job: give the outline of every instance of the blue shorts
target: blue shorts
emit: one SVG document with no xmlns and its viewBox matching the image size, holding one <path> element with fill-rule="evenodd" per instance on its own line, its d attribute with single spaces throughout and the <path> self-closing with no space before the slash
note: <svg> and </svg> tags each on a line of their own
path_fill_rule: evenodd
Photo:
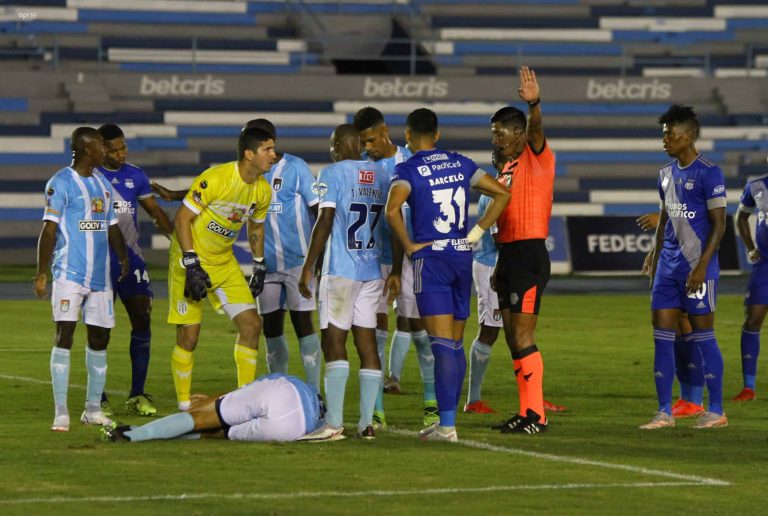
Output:
<svg viewBox="0 0 768 516">
<path fill-rule="evenodd" d="M 753 267 L 749 280 L 745 294 L 744 305 L 768 305 L 768 268 L 764 267 Z"/>
<path fill-rule="evenodd" d="M 455 320 L 466 320 L 470 313 L 470 302 L 472 279 L 472 254 L 468 252 L 460 254 L 429 255 L 413 260 L 414 291 L 419 314 L 425 316 L 452 314 Z"/>
<path fill-rule="evenodd" d="M 151 284 L 147 270 L 146 263 L 139 256 L 132 256 L 129 261 L 129 270 L 127 276 L 119 283 L 118 278 L 120 271 L 119 262 L 113 262 L 111 266 L 111 271 L 113 290 L 115 298 L 119 297 L 123 301 L 128 298 L 135 296 L 146 296 L 153 297 L 153 292 L 151 288 Z"/>
<path fill-rule="evenodd" d="M 690 315 L 704 315 L 714 312 L 716 307 L 716 297 L 718 281 L 718 276 L 707 277 L 699 290 L 689 295 L 686 291 L 686 278 L 663 276 L 657 274 L 654 279 L 651 295 L 651 310 L 668 309 L 681 309 Z"/>
</svg>

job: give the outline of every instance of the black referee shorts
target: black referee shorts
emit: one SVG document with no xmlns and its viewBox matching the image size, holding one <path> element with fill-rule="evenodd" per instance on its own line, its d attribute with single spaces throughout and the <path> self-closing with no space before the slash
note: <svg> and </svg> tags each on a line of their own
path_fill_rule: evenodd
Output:
<svg viewBox="0 0 768 516">
<path fill-rule="evenodd" d="M 550 277 L 551 271 L 550 259 L 544 239 L 533 239 L 514 242 L 500 245 L 496 268 L 496 288 L 500 309 L 509 309 L 513 313 L 538 314 L 542 295 Z"/>
</svg>

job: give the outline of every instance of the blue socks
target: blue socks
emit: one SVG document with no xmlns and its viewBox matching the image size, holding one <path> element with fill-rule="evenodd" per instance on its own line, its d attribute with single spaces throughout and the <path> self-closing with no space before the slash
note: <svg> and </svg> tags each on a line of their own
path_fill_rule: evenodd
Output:
<svg viewBox="0 0 768 516">
<path fill-rule="evenodd" d="M 325 400 L 327 409 L 326 418 L 327 425 L 336 428 L 343 426 L 343 416 L 345 392 L 346 383 L 349 376 L 349 362 L 346 360 L 338 360 L 331 362 L 327 362 L 325 370 Z"/>
<path fill-rule="evenodd" d="M 717 414 L 723 414 L 722 403 L 722 389 L 724 365 L 722 356 L 717 343 L 714 332 L 711 328 L 707 330 L 698 330 L 694 331 L 694 338 L 702 354 L 704 367 L 704 376 L 709 396 L 709 404 L 708 411 Z"/>
<path fill-rule="evenodd" d="M 383 380 L 383 375 L 381 370 L 367 369 L 359 369 L 360 395 L 360 419 L 358 425 L 358 431 L 362 431 L 368 426 L 372 424 L 373 413 L 375 401 L 381 384 Z"/>
<path fill-rule="evenodd" d="M 188 433 L 194 430 L 194 421 L 191 415 L 185 412 L 181 412 L 163 418 L 141 426 L 124 433 L 133 442 L 137 442 L 158 439 L 171 439 Z"/>
<path fill-rule="evenodd" d="M 144 394 L 145 384 L 147 376 L 150 358 L 150 349 L 151 333 L 149 329 L 142 331 L 132 331 L 129 350 L 130 354 L 132 371 L 132 380 L 131 391 L 129 397 Z"/>
<path fill-rule="evenodd" d="M 305 375 L 307 383 L 315 387 L 318 392 L 320 392 L 320 376 L 321 370 L 320 341 L 317 332 L 303 337 L 299 338 L 299 342 L 300 352 L 305 371 Z"/>
<path fill-rule="evenodd" d="M 688 370 L 687 366 L 688 362 L 687 357 L 687 351 L 685 339 L 683 335 L 676 335 L 674 343 L 675 367 L 677 378 L 680 384 L 681 398 L 685 400 L 689 400 L 690 394 L 690 386 L 688 380 Z"/>
<path fill-rule="evenodd" d="M 675 331 L 654 328 L 653 334 L 655 347 L 654 362 L 654 376 L 658 400 L 658 410 L 671 416 L 671 407 L 672 391 L 675 375 L 675 355 L 674 351 Z"/>
<path fill-rule="evenodd" d="M 50 365 L 54 402 L 57 414 L 68 414 L 67 405 L 68 386 L 70 366 L 70 350 L 63 348 L 54 347 L 51 352 Z"/>
<path fill-rule="evenodd" d="M 282 373 L 287 374 L 288 370 L 288 366 L 289 354 L 286 340 L 284 335 L 279 335 L 281 336 L 270 338 L 266 338 L 267 351 L 266 356 L 267 366 L 270 373 Z"/>
<path fill-rule="evenodd" d="M 760 331 L 755 332 L 749 331 L 743 328 L 741 338 L 741 356 L 744 387 L 754 390 L 757 370 L 757 364 L 760 348 Z"/>
<path fill-rule="evenodd" d="M 99 351 L 95 351 L 86 345 L 87 392 L 86 401 L 86 410 L 89 412 L 101 411 L 100 405 L 106 381 L 107 363 L 107 355 L 106 350 Z"/>
<path fill-rule="evenodd" d="M 401 377 L 405 359 L 410 348 L 411 336 L 409 332 L 398 331 L 394 333 L 390 346 L 389 363 L 389 374 L 393 377 L 399 380 Z M 382 370 L 384 366 L 382 362 Z"/>
<path fill-rule="evenodd" d="M 463 360 L 463 367 L 458 355 L 464 356 L 460 341 L 432 336 L 429 337 L 434 358 L 434 368 L 436 395 L 441 427 L 455 427 L 456 410 L 466 367 L 466 359 Z"/>
<path fill-rule="evenodd" d="M 437 399 L 435 391 L 434 360 L 429 337 L 425 330 L 411 333 L 416 348 L 419 367 L 424 387 L 423 398 L 425 402 L 433 402 Z"/>
<path fill-rule="evenodd" d="M 703 405 L 703 393 L 705 381 L 704 376 L 704 368 L 701 350 L 695 340 L 693 333 L 683 335 L 686 348 L 686 363 L 688 386 L 688 396 L 685 400 L 700 406 Z"/>
<path fill-rule="evenodd" d="M 385 361 L 385 349 L 388 336 L 388 332 L 385 330 L 376 329 L 375 334 L 377 346 L 377 350 L 382 368 Z M 384 413 L 383 398 L 383 375 L 382 377 L 381 384 L 375 402 L 375 411 Z"/>
<path fill-rule="evenodd" d="M 481 389 L 484 378 L 489 362 L 490 356 L 492 351 L 492 347 L 475 339 L 471 345 L 470 354 L 469 388 L 467 400 L 468 404 L 482 399 L 481 393 Z"/>
</svg>

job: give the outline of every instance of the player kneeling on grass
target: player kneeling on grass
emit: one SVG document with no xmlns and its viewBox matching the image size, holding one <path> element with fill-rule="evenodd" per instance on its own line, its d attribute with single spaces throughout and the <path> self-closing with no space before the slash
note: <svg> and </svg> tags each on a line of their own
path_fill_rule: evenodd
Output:
<svg viewBox="0 0 768 516">
<path fill-rule="evenodd" d="M 258 379 L 234 391 L 216 398 L 207 398 L 193 405 L 189 411 L 177 413 L 138 427 L 112 425 L 101 429 L 102 439 L 108 441 L 125 441 L 136 442 L 160 439 L 214 437 L 222 437 L 234 441 L 293 441 L 301 439 L 322 425 L 325 409 L 322 399 L 314 388 L 298 378 L 280 373 L 274 373 Z"/>
</svg>

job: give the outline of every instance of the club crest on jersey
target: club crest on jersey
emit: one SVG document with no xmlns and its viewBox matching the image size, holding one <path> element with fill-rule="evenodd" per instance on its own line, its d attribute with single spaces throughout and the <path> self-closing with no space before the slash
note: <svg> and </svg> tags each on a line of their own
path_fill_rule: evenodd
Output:
<svg viewBox="0 0 768 516">
<path fill-rule="evenodd" d="M 63 314 L 64 313 L 68 312 L 70 307 L 70 302 L 68 299 L 64 299 L 60 301 L 60 310 Z"/>
<path fill-rule="evenodd" d="M 249 217 L 253 215 L 257 206 L 256 203 L 251 203 L 251 204 L 248 209 L 247 213 Z"/>
<path fill-rule="evenodd" d="M 371 170 L 358 170 L 358 184 L 375 184 L 375 172 Z"/>
<path fill-rule="evenodd" d="M 188 306 L 186 301 L 179 301 L 178 300 L 176 309 L 178 314 L 183 315 L 187 312 Z"/>
<path fill-rule="evenodd" d="M 691 190 L 695 187 L 695 183 L 694 180 L 690 179 L 685 183 L 684 188 L 687 190 Z"/>
<path fill-rule="evenodd" d="M 313 183 L 311 188 L 312 192 L 319 196 L 322 199 L 325 195 L 327 191 L 327 184 L 320 182 L 317 182 Z"/>
<path fill-rule="evenodd" d="M 132 178 L 128 178 L 127 180 L 126 178 L 124 185 L 125 183 L 126 188 L 133 189 L 135 185 L 134 186 L 134 182 Z"/>
<path fill-rule="evenodd" d="M 241 223 L 246 210 L 241 208 L 237 208 L 232 211 L 232 213 L 226 218 L 230 221 L 236 223 Z"/>
<path fill-rule="evenodd" d="M 197 203 L 197 204 L 202 205 L 202 203 L 201 192 L 197 191 L 198 190 L 193 190 L 192 193 L 192 200 Z"/>
<path fill-rule="evenodd" d="M 91 209 L 92 213 L 103 213 L 104 211 L 104 200 L 100 198 L 92 198 L 91 201 Z"/>
<path fill-rule="evenodd" d="M 272 187 L 274 191 L 280 191 L 282 187 L 282 178 L 278 177 L 279 178 L 274 178 L 273 181 Z"/>
</svg>

